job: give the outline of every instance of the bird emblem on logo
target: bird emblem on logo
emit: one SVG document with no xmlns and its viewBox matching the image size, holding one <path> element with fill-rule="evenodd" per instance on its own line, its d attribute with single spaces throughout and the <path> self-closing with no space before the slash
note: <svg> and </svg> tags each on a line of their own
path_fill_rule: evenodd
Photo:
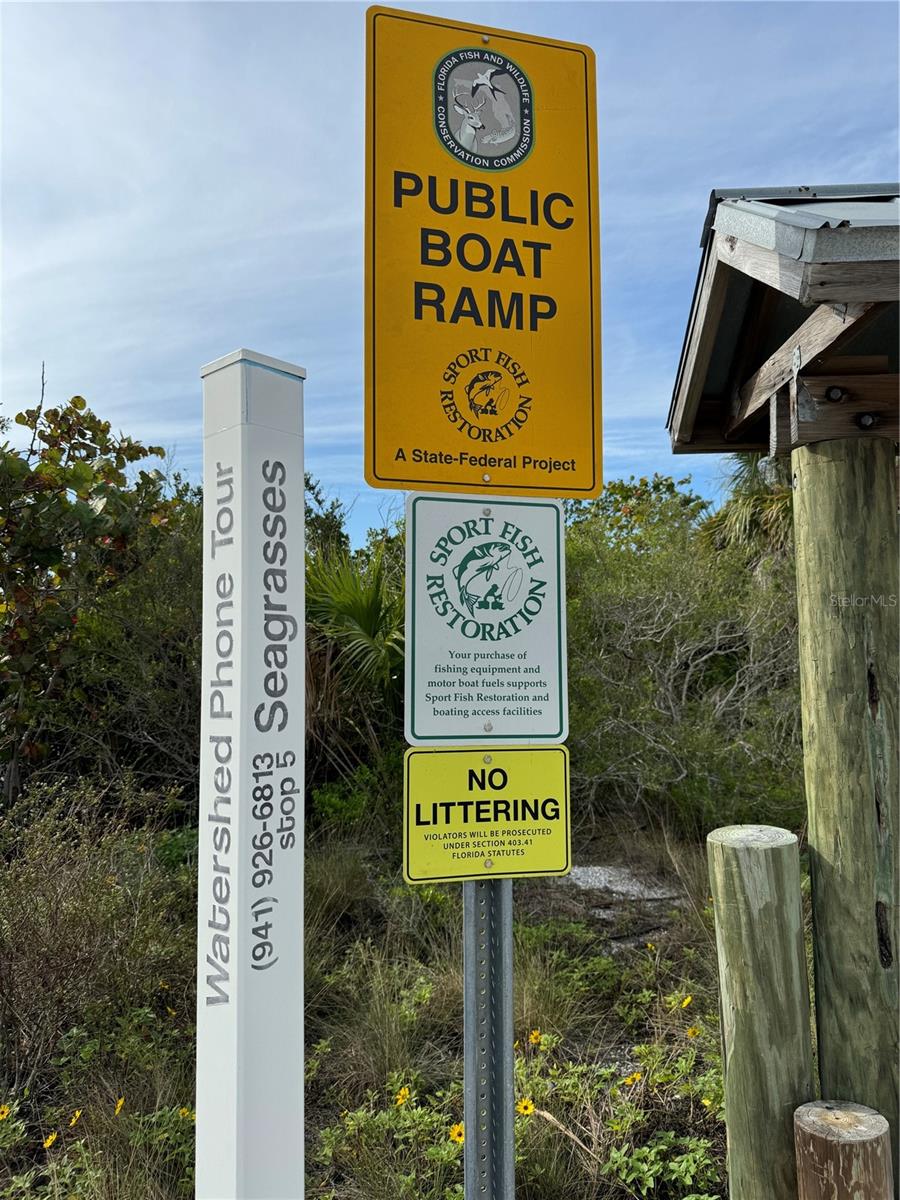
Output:
<svg viewBox="0 0 900 1200">
<path fill-rule="evenodd" d="M 496 98 L 497 94 L 505 95 L 504 91 L 493 83 L 494 78 L 498 76 L 503 76 L 507 74 L 505 70 L 495 67 L 490 67 L 486 71 L 477 73 L 472 84 L 471 93 L 473 98 L 481 87 L 486 87 L 491 91 L 492 98 Z"/>
</svg>

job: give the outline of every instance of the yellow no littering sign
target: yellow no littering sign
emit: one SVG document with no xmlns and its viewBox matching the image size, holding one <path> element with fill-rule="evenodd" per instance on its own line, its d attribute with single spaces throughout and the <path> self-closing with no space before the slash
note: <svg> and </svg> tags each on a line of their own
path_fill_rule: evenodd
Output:
<svg viewBox="0 0 900 1200">
<path fill-rule="evenodd" d="M 571 869 L 568 750 L 562 746 L 533 748 L 473 749 L 446 750 L 408 749 L 405 758 L 404 789 L 404 877 L 408 883 L 563 875 Z"/>
<path fill-rule="evenodd" d="M 374 8 L 368 12 L 366 246 L 366 479 L 372 487 L 582 497 L 599 494 L 601 482 L 599 239 L 594 55 L 589 47 L 404 11 Z"/>
</svg>

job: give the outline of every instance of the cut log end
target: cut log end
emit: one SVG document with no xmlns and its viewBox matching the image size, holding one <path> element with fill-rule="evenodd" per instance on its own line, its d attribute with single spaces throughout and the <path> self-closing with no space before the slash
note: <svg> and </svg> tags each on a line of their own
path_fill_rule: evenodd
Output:
<svg viewBox="0 0 900 1200">
<path fill-rule="evenodd" d="M 727 846 L 735 848 L 772 847 L 793 845 L 797 843 L 796 835 L 785 829 L 764 825 L 742 824 L 717 828 L 707 835 L 707 843 Z"/>
<path fill-rule="evenodd" d="M 795 1128 L 803 1130 L 819 1138 L 837 1142 L 875 1140 L 888 1134 L 888 1122 L 881 1114 L 866 1106 L 850 1102 L 828 1101 L 817 1101 L 800 1106 L 795 1113 Z"/>
<path fill-rule="evenodd" d="M 875 1110 L 857 1103 L 833 1101 L 817 1101 L 802 1105 L 795 1110 L 794 1122 L 799 1200 L 891 1200 L 893 1189 L 889 1123 Z"/>
</svg>

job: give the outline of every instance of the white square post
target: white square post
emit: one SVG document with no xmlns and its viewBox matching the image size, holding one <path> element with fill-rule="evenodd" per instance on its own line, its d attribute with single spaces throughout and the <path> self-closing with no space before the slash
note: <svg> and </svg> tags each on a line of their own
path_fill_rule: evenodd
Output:
<svg viewBox="0 0 900 1200">
<path fill-rule="evenodd" d="M 196 1200 L 303 1200 L 303 828 L 305 700 L 304 567 L 303 368 L 256 353 L 240 349 L 202 368 L 204 413 L 204 481 L 202 701 L 198 867 L 198 930 Z"/>
</svg>

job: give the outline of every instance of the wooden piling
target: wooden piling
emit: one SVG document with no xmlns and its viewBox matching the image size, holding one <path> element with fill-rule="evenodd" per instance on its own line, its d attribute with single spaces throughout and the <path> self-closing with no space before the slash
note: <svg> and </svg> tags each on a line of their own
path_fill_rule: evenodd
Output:
<svg viewBox="0 0 900 1200">
<path fill-rule="evenodd" d="M 883 1116 L 868 1107 L 850 1102 L 817 1101 L 798 1107 L 794 1117 L 798 1183 L 798 1200 L 890 1200 L 893 1191 L 889 1124 Z"/>
<path fill-rule="evenodd" d="M 719 977 L 730 1200 L 796 1200 L 796 1174 L 793 1127 L 794 1110 L 813 1096 L 809 996 L 801 906 L 798 842 L 795 835 L 782 829 L 758 825 L 741 825 L 716 829 L 707 838 L 710 882 L 714 905 Z"/>
<path fill-rule="evenodd" d="M 826 441 L 798 448 L 792 455 L 805 771 L 814 927 L 815 992 L 821 1091 L 827 1097 L 865 1104 L 888 1118 L 894 1146 L 898 1135 L 898 911 L 897 840 L 900 827 L 897 730 L 898 561 L 894 444 L 886 439 Z"/>
</svg>

